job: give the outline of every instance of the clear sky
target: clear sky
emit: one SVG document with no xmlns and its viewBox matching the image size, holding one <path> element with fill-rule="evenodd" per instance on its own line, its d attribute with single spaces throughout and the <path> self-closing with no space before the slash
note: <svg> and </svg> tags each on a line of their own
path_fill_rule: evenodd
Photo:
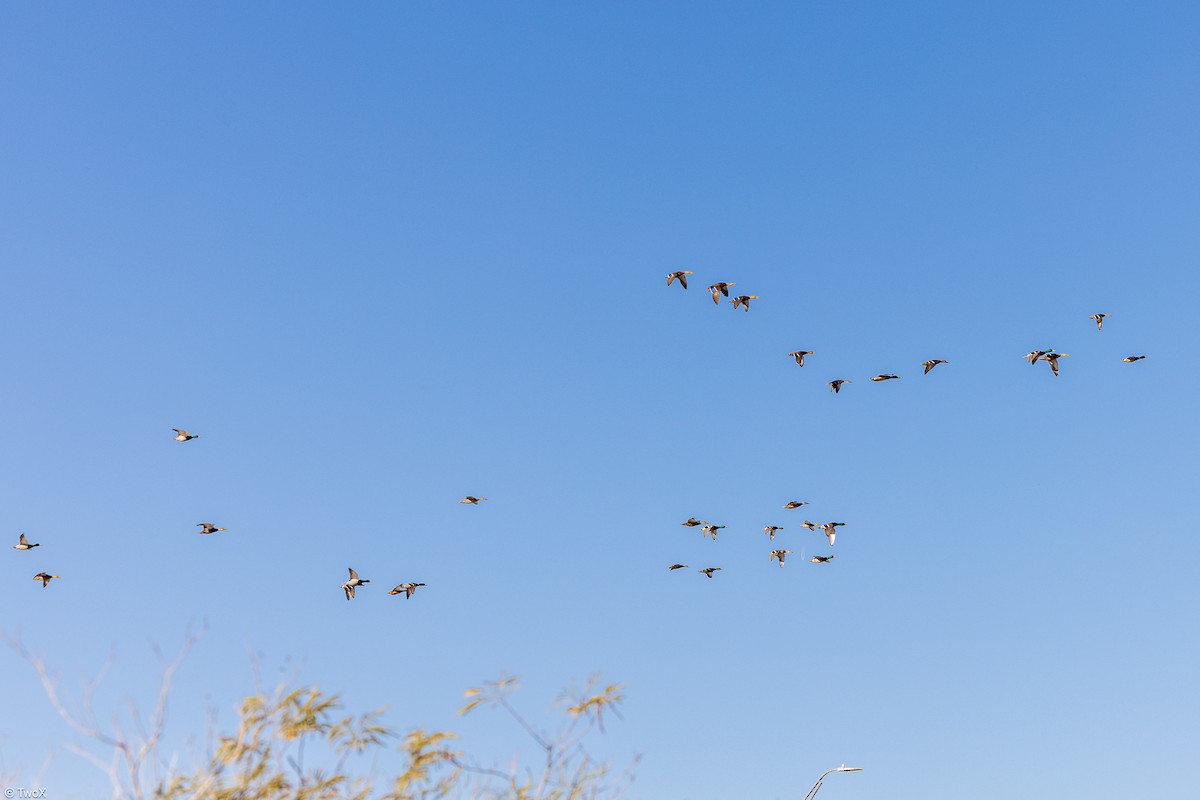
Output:
<svg viewBox="0 0 1200 800">
<path fill-rule="evenodd" d="M 391 724 L 459 727 L 470 749 L 507 760 L 515 734 L 497 722 L 453 717 L 462 689 L 506 670 L 526 676 L 525 702 L 539 714 L 560 686 L 595 672 L 628 685 L 628 704 L 599 749 L 618 758 L 641 752 L 637 799 L 800 798 L 820 772 L 844 761 L 866 769 L 826 785 L 829 798 L 1183 797 L 1192 791 L 1200 692 L 1193 492 L 1197 435 L 1194 325 L 1200 218 L 1200 11 L 1194 3 L 518 3 L 19 3 L 0 5 L 0 355 L 4 388 L 0 432 L 0 626 L 57 667 L 69 687 L 117 652 L 99 707 L 151 698 L 152 640 L 171 652 L 190 623 L 209 629 L 180 674 L 169 740 L 178 749 L 203 729 L 205 696 L 225 712 L 255 687 L 250 658 L 344 694 L 352 710 L 389 704 Z M 0 771 L 34 773 L 57 747 L 44 781 L 55 798 L 97 798 L 104 777 L 61 747 L 69 738 L 24 661 L 0 651 Z M 720 279 L 761 297 L 748 314 L 712 305 L 704 287 Z M 1060 378 L 1020 357 L 1048 345 L 1067 353 Z M 774 546 L 796 551 L 783 570 L 769 563 L 764 524 L 785 525 Z M 715 544 L 678 524 L 691 515 L 729 525 Z M 338 589 L 350 565 L 373 582 L 350 604 Z M 799 521 L 846 521 L 832 550 Z M 411 601 L 384 594 L 402 580 L 428 583 Z M 672 269 L 694 269 L 690 290 L 664 284 Z M 22 530 L 43 546 L 27 554 L 8 549 Z M 41 568 L 64 577 L 43 591 L 30 577 Z M 203 434 L 186 445 L 171 440 L 173 426 Z M 922 377 L 920 362 L 937 356 L 951 362 Z M 837 376 L 854 381 L 836 396 L 824 384 Z M 457 504 L 466 493 L 492 498 L 477 508 Z M 816 350 L 802 370 L 787 353 Z M 231 530 L 198 537 L 202 520 Z M 829 567 L 799 558 L 836 552 Z M 1111 313 L 1101 333 L 1086 317 Z"/>
</svg>

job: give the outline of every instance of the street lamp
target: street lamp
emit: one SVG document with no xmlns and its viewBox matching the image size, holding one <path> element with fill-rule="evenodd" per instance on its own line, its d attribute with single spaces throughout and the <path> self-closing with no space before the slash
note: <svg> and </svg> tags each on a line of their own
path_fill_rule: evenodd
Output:
<svg viewBox="0 0 1200 800">
<path fill-rule="evenodd" d="M 823 773 L 803 800 L 812 800 L 816 795 L 823 784 L 824 778 L 831 773 L 836 772 L 840 772 L 845 773 L 861 771 L 862 768 L 847 767 L 844 763 L 837 768 L 831 769 Z"/>
</svg>

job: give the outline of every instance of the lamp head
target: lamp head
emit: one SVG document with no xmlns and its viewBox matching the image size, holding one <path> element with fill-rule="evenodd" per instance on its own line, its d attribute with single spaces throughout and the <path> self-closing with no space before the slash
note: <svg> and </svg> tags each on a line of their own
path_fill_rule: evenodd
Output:
<svg viewBox="0 0 1200 800">
<path fill-rule="evenodd" d="M 839 767 L 833 771 L 840 772 L 853 772 L 862 771 L 862 768 L 848 767 L 844 763 Z"/>
</svg>

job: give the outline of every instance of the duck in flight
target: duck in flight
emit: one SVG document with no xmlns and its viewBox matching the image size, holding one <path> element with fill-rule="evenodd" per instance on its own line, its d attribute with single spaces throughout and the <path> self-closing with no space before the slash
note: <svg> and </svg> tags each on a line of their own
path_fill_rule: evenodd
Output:
<svg viewBox="0 0 1200 800">
<path fill-rule="evenodd" d="M 193 434 L 181 429 L 173 429 L 177 435 L 174 437 L 174 441 L 185 442 L 193 439 L 200 438 L 200 435 Z"/>
<path fill-rule="evenodd" d="M 403 593 L 406 595 L 406 600 L 412 597 L 418 587 L 427 585 L 423 583 L 403 583 L 393 588 L 389 593 L 389 595 L 397 595 Z"/>
<path fill-rule="evenodd" d="M 691 517 L 681 525 L 689 527 L 694 527 L 704 525 L 708 523 L 698 520 L 693 517 Z"/>
<path fill-rule="evenodd" d="M 197 526 L 203 529 L 197 533 L 204 534 L 212 534 L 221 531 L 225 531 L 228 529 L 221 527 L 217 527 L 212 523 L 198 523 Z"/>
<path fill-rule="evenodd" d="M 769 526 L 764 527 L 763 532 L 769 535 L 770 540 L 773 540 L 776 532 L 784 529 L 780 526 L 769 525 Z"/>
<path fill-rule="evenodd" d="M 893 379 L 897 379 L 901 376 L 889 374 L 880 374 L 871 378 L 872 382 L 880 382 L 889 380 Z"/>
<path fill-rule="evenodd" d="M 349 567 L 349 580 L 341 586 L 345 593 L 347 601 L 355 598 L 355 588 L 370 582 L 370 580 L 360 579 L 357 572 Z"/>
<path fill-rule="evenodd" d="M 924 368 L 924 374 L 928 374 L 931 370 L 939 364 L 944 364 L 949 362 L 941 359 L 931 359 L 921 363 Z"/>
<path fill-rule="evenodd" d="M 687 569 L 688 565 L 677 563 L 668 567 L 669 571 L 673 571 L 681 569 Z"/>
<path fill-rule="evenodd" d="M 794 500 L 789 502 L 782 508 L 787 509 L 793 509 L 801 507 L 810 504 L 808 501 L 796 501 Z"/>
<path fill-rule="evenodd" d="M 46 588 L 51 580 L 61 578 L 57 575 L 50 575 L 45 572 L 40 572 L 35 575 L 33 579 L 42 581 L 43 588 Z"/>
<path fill-rule="evenodd" d="M 719 304 L 720 296 L 729 297 L 729 287 L 736 285 L 734 282 L 718 282 L 709 286 L 708 289 L 711 293 L 714 304 Z"/>
<path fill-rule="evenodd" d="M 691 271 L 682 270 L 670 273 L 666 276 L 667 284 L 669 287 L 676 278 L 685 290 L 688 288 L 687 280 L 686 276 L 694 273 Z"/>
<path fill-rule="evenodd" d="M 1098 313 L 1090 316 L 1089 319 L 1093 320 L 1096 324 L 1098 330 L 1102 330 L 1103 320 L 1111 316 L 1111 315 L 1103 313 Z"/>
<path fill-rule="evenodd" d="M 831 391 L 835 393 L 839 393 L 842 386 L 851 382 L 850 380 L 836 379 L 826 384 L 831 387 Z"/>
<path fill-rule="evenodd" d="M 780 568 L 783 568 L 786 555 L 792 553 L 793 551 L 785 549 L 778 549 L 770 552 L 770 560 L 778 559 Z"/>
<path fill-rule="evenodd" d="M 724 525 L 704 525 L 702 528 L 703 535 L 707 538 L 710 534 L 714 541 L 716 541 L 718 530 L 728 527 Z"/>
<path fill-rule="evenodd" d="M 739 306 L 743 306 L 745 311 L 748 312 L 750 305 L 750 301 L 754 299 L 759 299 L 759 296 L 739 296 L 730 300 L 735 311 Z"/>
<path fill-rule="evenodd" d="M 471 504 L 478 505 L 480 501 L 489 500 L 485 497 L 476 497 L 468 495 L 458 502 L 461 504 Z"/>
<path fill-rule="evenodd" d="M 802 524 L 802 526 L 811 531 L 815 532 L 818 528 L 816 524 L 806 519 Z"/>
<path fill-rule="evenodd" d="M 41 545 L 37 543 L 29 543 L 25 534 L 21 533 L 19 537 L 19 544 L 11 546 L 13 549 L 22 550 L 28 550 Z"/>
<path fill-rule="evenodd" d="M 1147 356 L 1143 355 L 1138 355 L 1136 356 L 1128 356 L 1122 359 L 1122 363 L 1133 363 L 1140 360 L 1147 358 Z"/>
<path fill-rule="evenodd" d="M 712 579 L 714 571 L 719 571 L 723 568 L 706 568 L 698 571 L 706 575 L 707 578 Z"/>
<path fill-rule="evenodd" d="M 789 356 L 794 358 L 798 366 L 803 367 L 805 356 L 814 354 L 814 351 L 807 351 L 800 350 L 789 353 Z"/>
<path fill-rule="evenodd" d="M 835 555 L 823 556 L 818 555 L 810 559 L 810 563 L 823 564 L 828 563 L 832 561 L 836 557 Z"/>
<path fill-rule="evenodd" d="M 846 523 L 836 522 L 829 522 L 820 526 L 823 530 L 827 538 L 830 545 L 834 545 L 836 534 L 836 527 L 844 526 Z"/>
<path fill-rule="evenodd" d="M 1057 353 L 1052 350 L 1043 354 L 1042 358 L 1049 363 L 1053 373 L 1057 377 L 1059 374 L 1059 369 L 1058 358 L 1065 357 L 1071 355 L 1067 353 Z"/>
</svg>

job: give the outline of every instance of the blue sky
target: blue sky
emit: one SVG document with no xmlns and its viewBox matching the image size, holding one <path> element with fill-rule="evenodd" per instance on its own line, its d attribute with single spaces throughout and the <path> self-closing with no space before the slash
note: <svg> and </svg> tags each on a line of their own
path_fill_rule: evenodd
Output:
<svg viewBox="0 0 1200 800">
<path fill-rule="evenodd" d="M 1179 766 L 1194 758 L 1197 545 L 1184 499 L 1195 489 L 1194 307 L 1198 245 L 1200 14 L 1192 3 L 932 3 L 602 4 L 255 4 L 9 4 L 0 9 L 0 251 L 3 378 L 0 534 L 44 543 L 0 558 L 4 625 L 73 681 L 118 654 L 100 704 L 141 696 L 156 670 L 147 641 L 173 650 L 190 623 L 208 631 L 181 673 L 170 728 L 174 747 L 203 730 L 205 696 L 225 712 L 255 687 L 251 660 L 344 693 L 351 709 L 389 704 L 391 724 L 459 727 L 471 749 L 506 761 L 516 739 L 498 720 L 453 718 L 462 689 L 506 670 L 526 676 L 525 702 L 539 714 L 560 686 L 595 672 L 628 685 L 628 703 L 600 749 L 617 758 L 642 753 L 636 798 L 801 797 L 821 771 L 844 761 L 866 769 L 826 785 L 829 797 L 1183 796 L 1195 783 Z M 68 738 L 23 661 L 0 651 L 0 769 L 31 774 Z M 798 522 L 842 520 L 834 565 L 768 564 L 764 524 L 785 525 L 775 545 L 808 555 L 830 551 Z M 95 798 L 103 777 L 70 753 L 59 753 L 44 778 L 55 797 Z M 712 306 L 703 287 L 722 279 L 761 297 L 748 314 Z M 1069 353 L 1059 378 L 1019 357 L 1047 345 Z M 715 544 L 678 525 L 691 514 L 729 525 Z M 373 582 L 350 604 L 337 589 L 350 565 Z M 714 580 L 664 569 L 674 561 L 723 568 Z M 428 583 L 412 601 L 385 596 L 393 583 Z M 675 268 L 696 271 L 686 292 L 662 279 Z M 41 568 L 64 576 L 43 592 L 29 577 Z M 204 435 L 183 446 L 170 440 L 173 426 Z M 231 528 L 225 535 L 196 536 L 201 520 Z M 801 370 L 786 355 L 797 348 L 817 351 Z M 934 356 L 952 362 L 923 377 L 919 363 Z M 836 396 L 823 385 L 836 376 L 854 381 Z M 456 503 L 466 493 L 492 498 L 477 508 Z M 1112 313 L 1101 333 L 1086 317 Z"/>
</svg>

